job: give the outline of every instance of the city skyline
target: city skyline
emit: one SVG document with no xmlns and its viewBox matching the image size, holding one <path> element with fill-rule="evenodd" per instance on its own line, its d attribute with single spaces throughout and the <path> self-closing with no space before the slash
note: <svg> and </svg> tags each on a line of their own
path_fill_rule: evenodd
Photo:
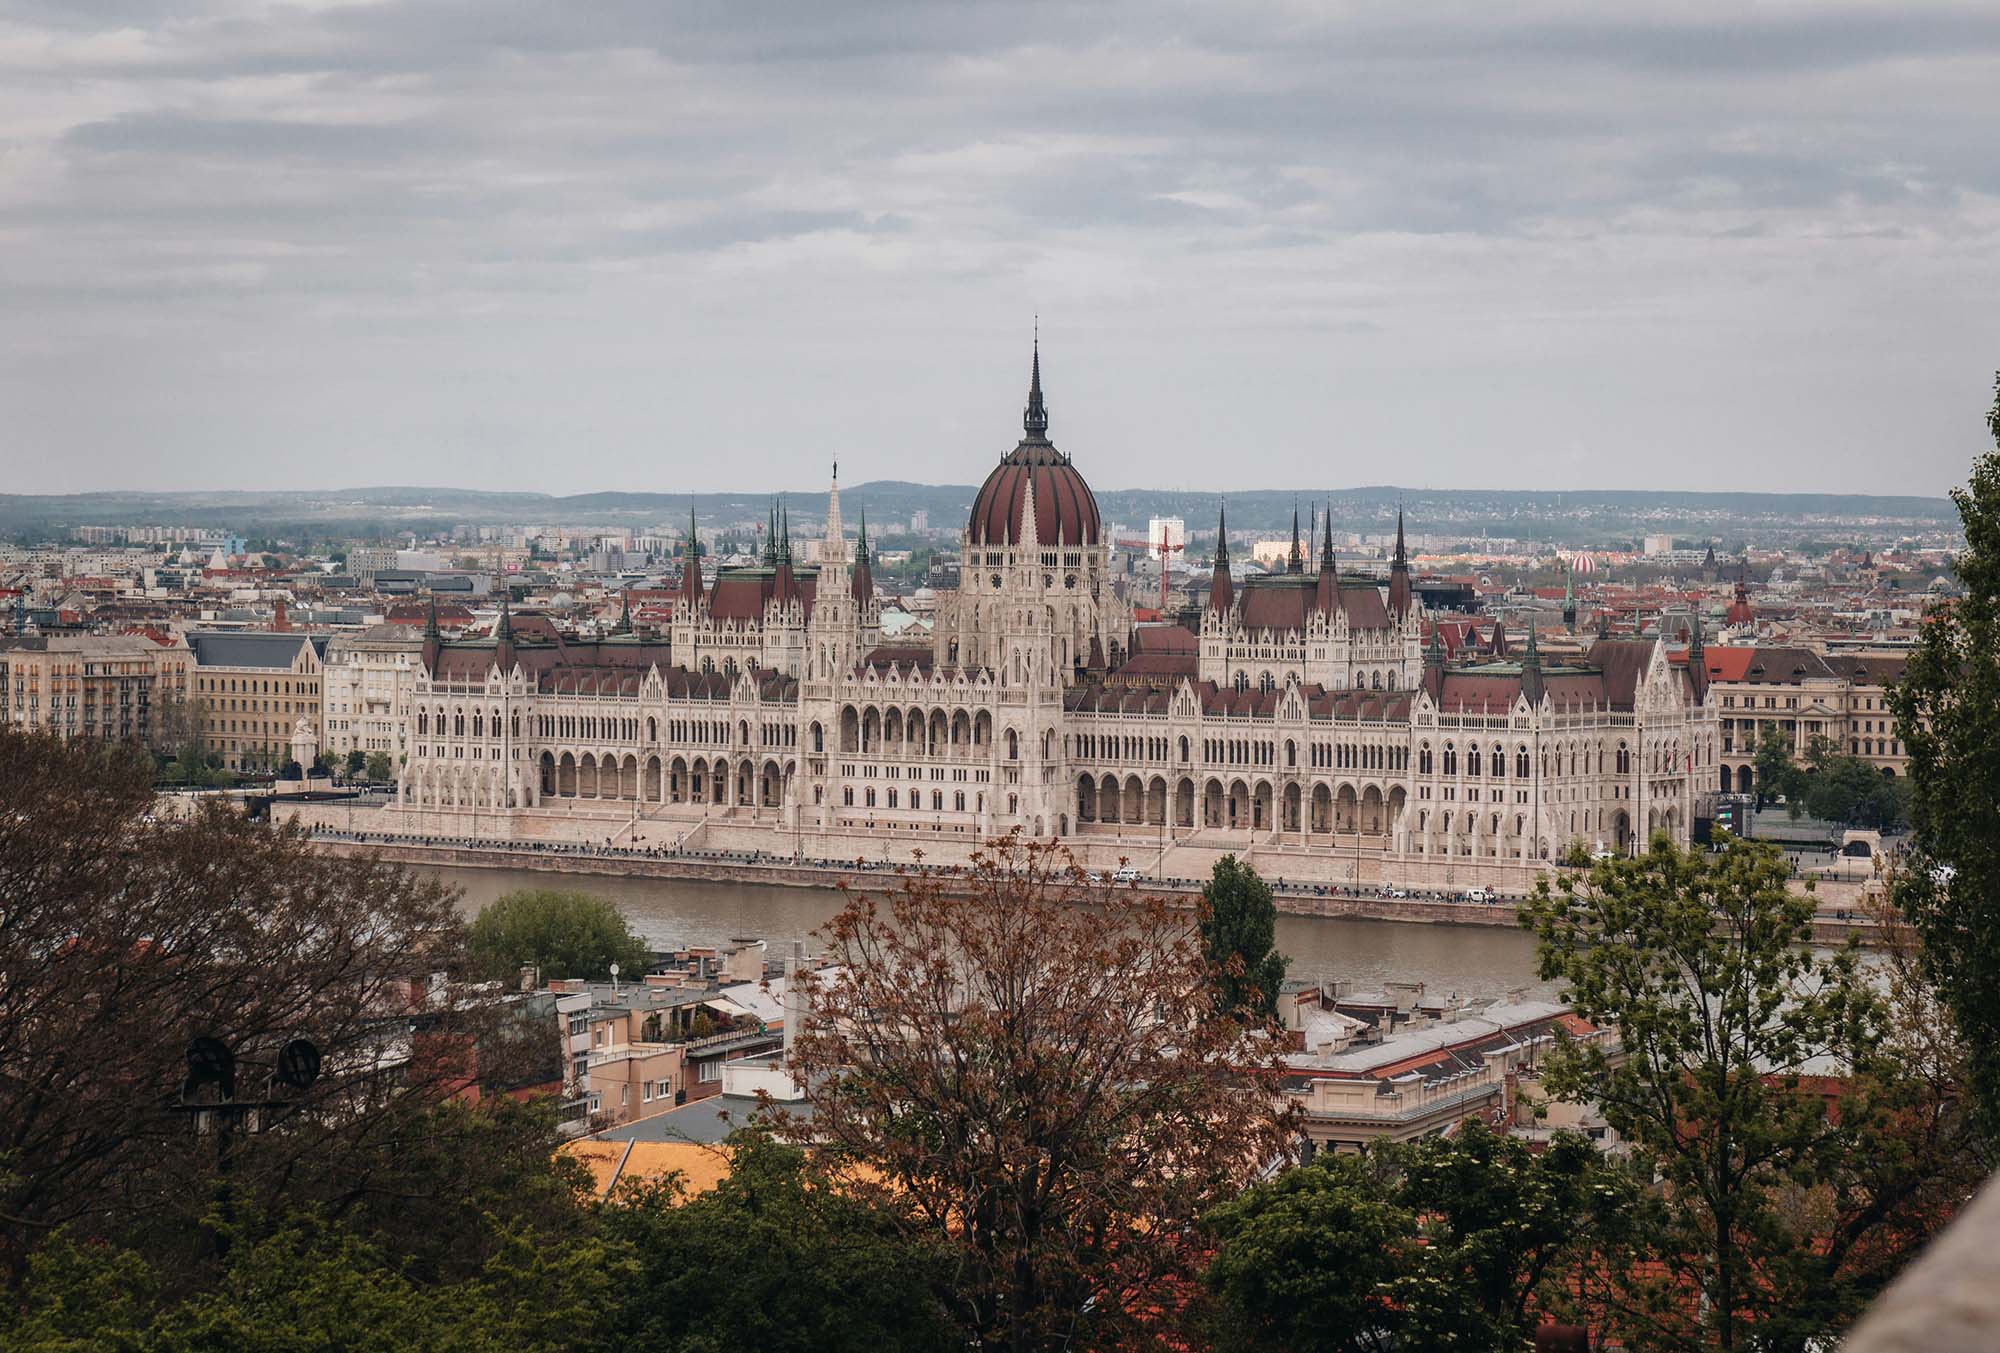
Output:
<svg viewBox="0 0 2000 1353">
<path fill-rule="evenodd" d="M 553 22 L 539 6 L 437 7 L 400 3 L 315 9 L 27 4 L 0 31 L 9 168 L 0 171 L 0 400 L 11 410 L 7 489 L 24 492 L 430 482 L 561 493 L 578 485 L 667 492 L 728 488 L 753 461 L 765 482 L 813 483 L 836 445 L 862 478 L 958 479 L 1007 451 L 1034 317 L 1040 314 L 1054 433 L 1099 485 L 1406 481 L 1546 487 L 1945 492 L 1979 448 L 1995 337 L 1982 298 L 2000 288 L 1995 179 L 1981 129 L 2000 108 L 2000 15 L 1958 5 L 1805 4 L 1774 13 L 1713 4 L 1604 12 L 1565 4 L 1447 15 L 1257 7 L 1167 18 L 1131 7 L 802 6 L 781 15 L 620 6 Z"/>
</svg>

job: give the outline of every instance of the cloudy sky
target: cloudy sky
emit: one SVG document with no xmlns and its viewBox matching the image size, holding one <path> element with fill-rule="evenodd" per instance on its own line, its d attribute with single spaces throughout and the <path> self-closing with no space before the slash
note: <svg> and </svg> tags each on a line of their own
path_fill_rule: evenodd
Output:
<svg viewBox="0 0 2000 1353">
<path fill-rule="evenodd" d="M 845 478 L 975 482 L 1017 436 L 1033 317 L 1039 312 L 1054 439 L 1105 487 L 1670 487 L 1942 492 L 1978 453 L 2000 349 L 2000 4 L 1978 3 L 1448 3 L 926 3 L 921 0 L 395 0 L 259 4 L 174 0 L 0 0 L 0 491 L 435 484 L 557 491 L 805 486 L 838 454 Z"/>
</svg>

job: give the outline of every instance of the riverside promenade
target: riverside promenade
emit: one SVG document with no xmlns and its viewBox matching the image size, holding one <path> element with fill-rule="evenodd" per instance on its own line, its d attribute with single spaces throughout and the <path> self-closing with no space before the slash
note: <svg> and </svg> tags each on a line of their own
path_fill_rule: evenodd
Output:
<svg viewBox="0 0 2000 1353">
<path fill-rule="evenodd" d="M 366 854 L 417 867 L 516 870 L 550 874 L 745 883 L 827 890 L 887 891 L 909 875 L 935 880 L 949 891 L 969 873 L 963 865 L 917 861 L 890 863 L 859 858 L 841 860 L 750 851 L 690 850 L 659 846 L 519 841 L 361 832 L 316 826 L 309 829 L 318 848 L 332 854 Z M 1267 876 L 1278 910 L 1291 915 L 1379 920 L 1430 925 L 1516 927 L 1519 897 L 1501 895 L 1479 902 L 1460 894 L 1301 882 Z M 1813 939 L 1817 944 L 1838 944 L 1853 936 L 1869 942 L 1875 927 L 1845 909 L 1831 907 L 1822 899 L 1822 915 L 1815 921 Z M 1177 904 L 1192 907 L 1206 879 L 1135 874 L 1123 885 L 1165 897 Z"/>
</svg>

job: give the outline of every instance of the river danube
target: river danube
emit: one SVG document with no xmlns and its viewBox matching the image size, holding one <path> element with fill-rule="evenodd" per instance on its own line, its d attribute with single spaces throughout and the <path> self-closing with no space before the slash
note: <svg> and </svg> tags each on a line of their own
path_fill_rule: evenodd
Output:
<svg viewBox="0 0 2000 1353">
<path fill-rule="evenodd" d="M 637 934 L 656 948 L 723 944 L 736 939 L 766 939 L 774 954 L 783 954 L 794 939 L 819 948 L 809 934 L 839 909 L 840 895 L 832 890 L 750 884 L 479 869 L 439 868 L 428 871 L 463 890 L 462 908 L 469 916 L 499 895 L 514 889 L 560 887 L 593 892 L 618 904 Z M 1545 995 L 1551 988 L 1535 979 L 1533 941 L 1525 932 L 1501 927 L 1428 925 L 1371 920 L 1280 915 L 1277 928 L 1278 946 L 1290 961 L 1290 976 L 1345 979 L 1361 990 L 1392 980 L 1424 981 L 1431 993 L 1457 993 L 1468 998 L 1497 997 L 1514 987 Z"/>
</svg>

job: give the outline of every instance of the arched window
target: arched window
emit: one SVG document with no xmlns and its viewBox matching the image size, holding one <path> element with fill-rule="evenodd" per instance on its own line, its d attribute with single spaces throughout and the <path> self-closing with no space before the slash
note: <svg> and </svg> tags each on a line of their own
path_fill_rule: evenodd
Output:
<svg viewBox="0 0 2000 1353">
<path fill-rule="evenodd" d="M 1184 764 L 1190 760 L 1190 740 L 1184 735 L 1179 738 L 1178 747 L 1180 761 Z"/>
<path fill-rule="evenodd" d="M 1455 748 L 1452 743 L 1447 743 L 1443 750 L 1443 774 L 1448 777 L 1455 776 L 1457 772 L 1457 756 Z"/>
<path fill-rule="evenodd" d="M 1516 778 L 1528 779 L 1531 775 L 1529 754 L 1526 746 L 1517 746 L 1516 759 Z"/>
<path fill-rule="evenodd" d="M 1275 687 L 1274 678 L 1268 670 L 1260 675 L 1259 688 L 1262 693 L 1270 693 Z"/>
<path fill-rule="evenodd" d="M 1477 743 L 1467 749 L 1467 773 L 1469 778 L 1479 778 L 1482 774 L 1482 754 Z"/>
<path fill-rule="evenodd" d="M 1011 760 L 1019 760 L 1019 737 L 1017 731 L 1010 728 L 1006 734 L 1007 757 Z"/>
<path fill-rule="evenodd" d="M 1286 764 L 1288 768 L 1296 767 L 1296 745 L 1292 740 L 1288 739 L 1285 744 Z"/>
<path fill-rule="evenodd" d="M 1235 675 L 1233 686 L 1238 693 L 1245 692 L 1249 689 L 1249 679 L 1246 671 L 1239 670 Z"/>
<path fill-rule="evenodd" d="M 1622 742 L 1617 746 L 1615 768 L 1617 773 L 1622 775 L 1630 773 L 1631 768 L 1629 747 Z"/>
<path fill-rule="evenodd" d="M 1423 743 L 1420 748 L 1419 759 L 1419 770 L 1421 774 L 1430 775 L 1433 771 L 1433 760 L 1432 751 L 1428 743 Z"/>
</svg>

